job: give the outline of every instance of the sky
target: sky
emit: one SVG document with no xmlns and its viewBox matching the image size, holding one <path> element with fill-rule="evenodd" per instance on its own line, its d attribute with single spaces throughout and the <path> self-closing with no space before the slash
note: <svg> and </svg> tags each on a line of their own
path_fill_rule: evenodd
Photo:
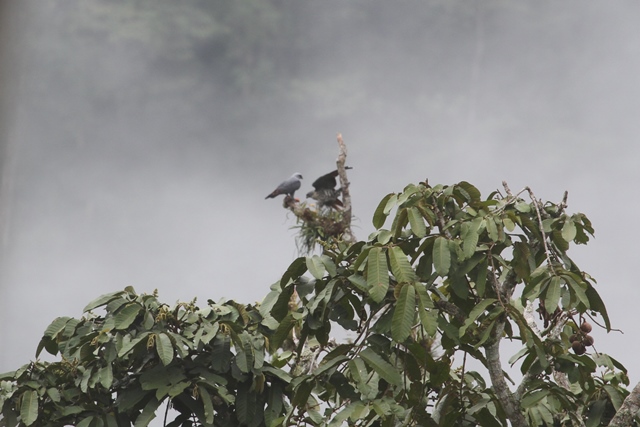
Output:
<svg viewBox="0 0 640 427">
<path fill-rule="evenodd" d="M 294 217 L 282 208 L 281 200 L 263 199 L 277 184 L 297 171 L 304 176 L 298 198 L 311 189 L 312 180 L 334 168 L 338 152 L 336 133 L 341 132 L 347 145 L 356 237 L 364 240 L 373 230 L 371 216 L 381 197 L 427 178 L 431 184 L 471 181 L 486 195 L 507 181 L 514 192 L 529 185 L 539 199 L 559 202 L 567 189 L 569 211 L 586 213 L 595 227 L 596 237 L 588 246 L 572 249 L 577 264 L 595 278 L 617 333 L 595 329 L 596 348 L 617 358 L 629 368 L 633 385 L 640 377 L 634 358 L 640 347 L 635 321 L 640 293 L 635 272 L 636 257 L 639 168 L 640 66 L 640 8 L 630 2 L 601 6 L 570 1 L 563 6 L 549 6 L 536 11 L 545 21 L 558 12 L 575 14 L 571 31 L 535 27 L 523 29 L 496 10 L 481 8 L 473 30 L 427 43 L 470 47 L 470 52 L 451 51 L 449 56 L 432 56 L 415 41 L 386 47 L 381 33 L 402 30 L 403 8 L 383 13 L 377 26 L 348 30 L 317 46 L 313 57 L 300 58 L 300 82 L 312 68 L 333 78 L 333 67 L 367 67 L 367 81 L 335 79 L 336 91 L 316 94 L 302 109 L 263 108 L 258 127 L 242 118 L 214 127 L 210 111 L 181 121 L 179 108 L 207 104 L 214 112 L 243 106 L 209 90 L 199 96 L 174 89 L 170 97 L 144 98 L 158 80 L 150 74 L 148 87 L 127 85 L 146 61 L 88 36 L 74 41 L 80 49 L 99 49 L 102 63 L 65 68 L 65 57 L 55 66 L 38 62 L 39 43 L 61 33 L 50 10 L 28 7 L 13 12 L 24 26 L 13 25 L 13 42 L 0 59 L 20 58 L 3 81 L 12 101 L 3 103 L 3 254 L 0 288 L 0 371 L 10 371 L 32 359 L 43 330 L 56 316 L 82 316 L 82 308 L 96 296 L 132 286 L 139 292 L 159 292 L 160 299 L 170 304 L 177 301 L 234 299 L 246 303 L 259 302 L 297 256 Z M 93 97 L 92 84 L 108 87 L 126 99 L 125 106 Z M 47 123 L 38 107 L 54 102 L 61 116 Z M 64 99 L 54 87 L 59 78 L 82 96 Z M 46 85 L 51 84 L 51 98 L 30 99 L 31 88 Z M 334 31 L 328 20 L 319 20 L 308 31 Z M 459 93 L 472 92 L 470 106 L 460 109 Z M 421 102 L 439 108 L 424 116 Z M 467 68 L 461 66 L 459 55 L 471 55 Z M 89 131 L 77 124 L 91 122 Z M 366 106 L 361 113 L 350 105 Z"/>
</svg>

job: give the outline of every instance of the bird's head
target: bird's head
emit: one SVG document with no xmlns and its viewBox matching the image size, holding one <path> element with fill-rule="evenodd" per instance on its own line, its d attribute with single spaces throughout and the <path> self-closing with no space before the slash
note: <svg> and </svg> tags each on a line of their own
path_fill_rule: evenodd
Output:
<svg viewBox="0 0 640 427">
<path fill-rule="evenodd" d="M 295 178 L 299 179 L 299 180 L 303 179 L 303 177 L 301 173 L 296 173 L 292 176 Z"/>
</svg>

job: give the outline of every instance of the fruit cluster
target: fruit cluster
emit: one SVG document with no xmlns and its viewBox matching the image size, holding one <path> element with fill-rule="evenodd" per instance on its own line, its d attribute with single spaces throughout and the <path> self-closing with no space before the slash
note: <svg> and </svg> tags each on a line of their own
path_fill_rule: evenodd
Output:
<svg viewBox="0 0 640 427">
<path fill-rule="evenodd" d="M 580 355 L 584 354 L 586 351 L 586 347 L 592 346 L 594 343 L 594 338 L 588 333 L 592 331 L 592 326 L 587 321 L 583 321 L 577 333 L 572 334 L 569 338 L 572 348 L 575 354 Z"/>
</svg>

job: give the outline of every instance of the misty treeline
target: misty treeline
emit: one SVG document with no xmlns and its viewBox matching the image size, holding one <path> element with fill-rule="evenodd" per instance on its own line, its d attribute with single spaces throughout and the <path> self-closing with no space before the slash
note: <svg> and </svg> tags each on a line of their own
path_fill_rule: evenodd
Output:
<svg viewBox="0 0 640 427">
<path fill-rule="evenodd" d="M 22 18 L 30 30 L 23 49 L 25 54 L 21 93 L 26 95 L 29 112 L 38 116 L 37 127 L 52 131 L 50 140 L 100 146 L 107 126 L 129 128 L 155 126 L 188 142 L 205 141 L 209 132 L 251 127 L 235 144 L 250 144 L 251 138 L 285 126 L 294 133 L 301 128 L 300 119 L 349 122 L 357 117 L 394 121 L 408 115 L 429 124 L 429 131 L 436 135 L 453 127 L 470 126 L 507 133 L 520 122 L 570 128 L 582 117 L 584 97 L 603 88 L 592 87 L 612 49 L 605 29 L 617 18 L 604 3 L 534 1 L 524 2 L 440 0 L 389 2 L 383 0 L 304 2 L 285 0 L 228 2 L 222 0 L 177 2 L 166 0 L 115 1 L 49 0 L 26 5 Z M 606 110 L 586 126 L 609 119 Z M 181 135 L 174 123 L 191 132 Z M 266 114 L 278 110 L 280 115 Z"/>
</svg>

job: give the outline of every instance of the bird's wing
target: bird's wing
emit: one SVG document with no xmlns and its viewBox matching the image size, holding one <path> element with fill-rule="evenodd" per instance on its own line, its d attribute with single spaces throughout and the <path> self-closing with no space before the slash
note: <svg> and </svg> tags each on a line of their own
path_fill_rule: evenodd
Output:
<svg viewBox="0 0 640 427">
<path fill-rule="evenodd" d="M 339 171 L 335 170 L 320 177 L 313 182 L 312 185 L 317 191 L 325 189 L 333 189 L 336 185 L 336 177 Z"/>
</svg>

